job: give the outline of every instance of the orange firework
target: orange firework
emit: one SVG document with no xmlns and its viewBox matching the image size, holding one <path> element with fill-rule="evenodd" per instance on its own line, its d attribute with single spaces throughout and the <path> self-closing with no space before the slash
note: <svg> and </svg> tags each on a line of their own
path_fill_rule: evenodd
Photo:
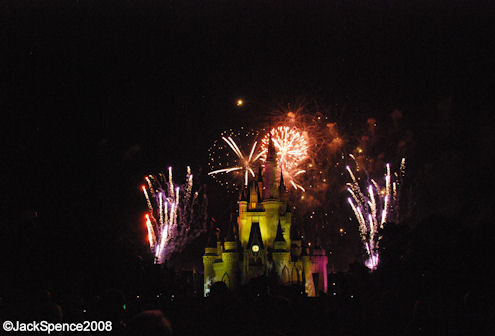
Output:
<svg viewBox="0 0 495 336">
<path fill-rule="evenodd" d="M 261 141 L 261 153 L 260 160 L 265 161 L 268 148 L 270 134 L 277 153 L 277 158 L 278 164 L 284 175 L 293 187 L 305 191 L 305 189 L 295 181 L 295 177 L 306 172 L 302 165 L 308 160 L 309 144 L 308 137 L 305 133 L 300 131 L 296 128 L 287 126 L 278 126 L 270 130 Z"/>
</svg>

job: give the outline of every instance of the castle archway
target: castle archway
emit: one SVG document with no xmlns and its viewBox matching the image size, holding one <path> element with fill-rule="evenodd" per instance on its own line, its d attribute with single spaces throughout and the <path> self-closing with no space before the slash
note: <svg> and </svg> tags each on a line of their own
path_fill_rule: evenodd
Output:
<svg viewBox="0 0 495 336">
<path fill-rule="evenodd" d="M 289 272 L 287 267 L 285 265 L 282 270 L 281 277 L 282 283 L 284 284 L 288 284 L 289 282 Z"/>
<path fill-rule="evenodd" d="M 291 283 L 293 284 L 297 284 L 299 280 L 298 271 L 298 270 L 295 266 L 292 268 L 291 277 Z"/>
</svg>

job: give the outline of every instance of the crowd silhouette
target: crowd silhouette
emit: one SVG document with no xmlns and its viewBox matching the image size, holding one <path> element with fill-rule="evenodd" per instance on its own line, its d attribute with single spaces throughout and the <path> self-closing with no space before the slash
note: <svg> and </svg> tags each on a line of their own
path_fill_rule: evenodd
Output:
<svg viewBox="0 0 495 336">
<path fill-rule="evenodd" d="M 33 285 L 29 288 L 3 291 L 0 313 L 3 320 L 66 322 L 78 322 L 86 320 L 112 321 L 112 334 L 123 335 L 356 335 L 364 333 L 368 335 L 443 335 L 488 334 L 494 330 L 494 310 L 490 308 L 492 304 L 493 282 L 489 279 L 490 260 L 485 249 L 493 244 L 494 228 L 486 223 L 472 228 L 457 222 L 454 218 L 430 217 L 414 227 L 403 224 L 386 223 L 380 245 L 381 265 L 374 273 L 357 262 L 349 266 L 348 272 L 329 274 L 328 293 L 322 293 L 316 298 L 306 297 L 301 286 L 281 286 L 271 277 L 256 278 L 233 292 L 222 282 L 213 283 L 209 297 L 203 298 L 201 274 L 196 274 L 195 279 L 171 268 L 154 265 L 153 281 L 145 281 L 132 291 L 125 291 L 112 288 L 90 295 L 60 293 L 54 288 L 55 295 L 40 285 Z"/>
</svg>

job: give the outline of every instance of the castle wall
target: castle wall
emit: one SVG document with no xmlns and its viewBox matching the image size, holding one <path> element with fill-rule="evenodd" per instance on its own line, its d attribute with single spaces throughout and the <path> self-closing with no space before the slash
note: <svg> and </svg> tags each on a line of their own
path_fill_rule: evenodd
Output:
<svg viewBox="0 0 495 336">
<path fill-rule="evenodd" d="M 287 285 L 290 283 L 290 254 L 287 250 L 287 252 L 272 252 L 273 266 L 282 284 Z"/>
<path fill-rule="evenodd" d="M 248 283 L 250 279 L 267 274 L 269 267 L 266 253 L 266 249 L 257 257 L 261 262 L 257 265 L 250 264 L 250 257 L 252 257 L 249 251 L 245 251 L 243 260 L 241 262 L 239 251 L 223 252 L 219 262 L 219 255 L 207 255 L 203 256 L 205 275 L 204 292 L 207 296 L 211 286 L 214 282 L 223 281 L 229 288 L 234 289 L 239 285 Z M 303 284 L 307 295 L 310 296 L 316 296 L 319 291 L 327 292 L 327 259 L 326 255 L 302 256 L 297 260 L 291 260 L 290 252 L 281 250 L 272 252 L 273 265 L 282 285 L 286 285 Z M 318 273 L 320 279 L 316 288 L 313 279 L 313 273 Z"/>
</svg>

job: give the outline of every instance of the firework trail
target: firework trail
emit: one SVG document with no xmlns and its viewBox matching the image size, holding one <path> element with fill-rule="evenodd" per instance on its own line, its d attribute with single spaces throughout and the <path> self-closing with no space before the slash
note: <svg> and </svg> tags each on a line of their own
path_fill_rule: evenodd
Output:
<svg viewBox="0 0 495 336">
<path fill-rule="evenodd" d="M 378 245 L 381 238 L 378 233 L 380 228 L 383 228 L 383 224 L 388 221 L 397 221 L 399 216 L 399 206 L 400 188 L 402 183 L 402 179 L 405 174 L 405 159 L 403 158 L 400 165 L 399 174 L 395 173 L 391 174 L 390 164 L 386 163 L 386 172 L 384 178 L 385 186 L 381 187 L 379 183 L 373 179 L 369 179 L 366 189 L 362 189 L 356 176 L 348 165 L 346 168 L 351 180 L 347 185 L 347 189 L 350 195 L 348 201 L 358 222 L 360 234 L 365 249 L 368 256 L 365 265 L 372 270 L 376 269 L 379 262 Z M 349 156 L 357 163 L 354 156 Z"/>
<path fill-rule="evenodd" d="M 187 167 L 186 181 L 184 185 L 177 185 L 173 183 L 172 172 L 172 167 L 168 168 L 168 179 L 166 179 L 164 174 L 160 173 L 156 176 L 150 175 L 145 178 L 148 188 L 144 184 L 141 188 L 145 196 L 149 212 L 145 216 L 146 225 L 148 233 L 148 239 L 151 251 L 154 255 L 156 263 L 161 263 L 170 258 L 173 253 L 181 252 L 186 245 L 202 233 L 206 231 L 207 211 L 207 200 L 205 192 L 193 191 L 193 176 L 189 167 Z"/>
<path fill-rule="evenodd" d="M 242 185 L 248 185 L 249 176 L 254 177 L 255 175 L 256 164 L 261 154 L 257 152 L 259 144 L 256 139 L 259 133 L 254 130 L 245 131 L 242 126 L 240 131 L 224 131 L 221 135 L 221 141 L 216 140 L 213 145 L 209 150 L 209 165 L 211 170 L 208 174 L 216 179 L 220 183 L 228 188 L 230 186 L 236 189 Z M 248 147 L 248 152 L 241 151 L 240 139 L 252 140 Z"/>
</svg>

